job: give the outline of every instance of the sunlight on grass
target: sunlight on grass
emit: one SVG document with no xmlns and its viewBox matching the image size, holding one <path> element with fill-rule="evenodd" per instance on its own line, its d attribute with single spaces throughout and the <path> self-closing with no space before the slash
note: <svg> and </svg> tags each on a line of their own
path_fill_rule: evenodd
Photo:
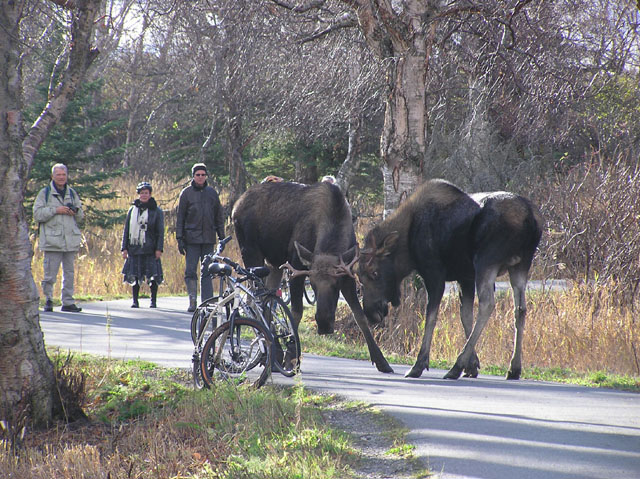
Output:
<svg viewBox="0 0 640 479">
<path fill-rule="evenodd" d="M 107 360 L 89 355 L 76 355 L 66 367 L 87 378 L 85 410 L 91 422 L 70 428 L 52 429 L 45 435 L 38 434 L 28 435 L 18 455 L 14 456 L 0 448 L 0 469 L 11 477 L 30 479 L 49 479 L 53 477 L 134 477 L 148 479 L 160 477 L 227 478 L 302 478 L 317 479 L 348 478 L 353 476 L 351 465 L 358 457 L 347 436 L 328 427 L 321 413 L 335 401 L 331 398 L 307 391 L 299 384 L 288 389 L 269 385 L 257 390 L 220 382 L 212 390 L 193 391 L 188 373 L 180 370 L 159 368 L 148 362 Z M 52 349 L 51 355 L 54 359 L 64 355 Z"/>
<path fill-rule="evenodd" d="M 580 318 L 579 309 L 590 308 L 583 290 L 558 293 L 534 292 L 529 294 L 529 309 L 525 341 L 522 378 L 570 383 L 588 386 L 640 391 L 640 376 L 608 369 L 636 369 L 634 354 L 639 333 L 632 328 L 633 317 L 625 313 L 616 312 L 614 308 L 600 306 L 598 321 L 592 319 L 587 322 L 574 319 L 573 326 L 556 323 L 569 317 Z M 303 352 L 369 361 L 369 355 L 363 338 L 347 306 L 341 303 L 337 309 L 336 332 L 332 335 L 320 336 L 315 332 L 314 308 L 306 308 L 299 328 Z M 424 301 L 417 298 L 408 298 L 401 307 L 392 312 L 383 329 L 374 330 L 374 336 L 391 364 L 413 364 L 421 341 L 424 322 L 421 318 Z M 498 297 L 495 311 L 478 345 L 478 352 L 481 362 L 481 374 L 505 376 L 509 363 L 513 342 L 512 305 L 510 294 L 503 293 Z M 430 368 L 448 370 L 453 364 L 464 343 L 463 331 L 459 320 L 457 298 L 443 298 L 438 323 L 434 332 Z M 586 357 L 594 360 L 585 362 L 585 356 L 579 357 L 587 348 L 595 348 L 603 354 L 598 355 L 591 351 Z M 419 319 L 413 324 L 409 320 L 412 313 Z M 561 311 L 574 312 L 565 316 Z M 583 365 L 579 371 L 576 366 Z"/>
</svg>

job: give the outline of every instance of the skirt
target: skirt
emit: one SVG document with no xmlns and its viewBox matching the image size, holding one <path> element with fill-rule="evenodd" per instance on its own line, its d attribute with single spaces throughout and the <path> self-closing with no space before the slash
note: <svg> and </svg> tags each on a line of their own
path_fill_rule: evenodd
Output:
<svg viewBox="0 0 640 479">
<path fill-rule="evenodd" d="M 142 283 L 145 281 L 148 283 L 154 282 L 159 285 L 163 282 L 163 276 L 162 267 L 160 259 L 156 259 L 155 254 L 144 254 L 142 255 L 132 255 L 128 256 L 123 267 L 122 272 L 124 276 L 124 282 L 133 285 Z"/>
</svg>

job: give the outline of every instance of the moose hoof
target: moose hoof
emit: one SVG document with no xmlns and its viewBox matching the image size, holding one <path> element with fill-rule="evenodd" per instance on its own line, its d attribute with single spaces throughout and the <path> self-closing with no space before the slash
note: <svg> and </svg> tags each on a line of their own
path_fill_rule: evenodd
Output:
<svg viewBox="0 0 640 479">
<path fill-rule="evenodd" d="M 415 378 L 419 378 L 421 375 L 424 368 L 418 367 L 414 365 L 411 370 L 406 373 L 405 377 Z"/>
<path fill-rule="evenodd" d="M 454 365 L 444 377 L 444 379 L 448 379 L 457 380 L 460 376 L 462 373 L 463 369 L 460 367 L 456 365 Z"/>
<path fill-rule="evenodd" d="M 376 367 L 377 368 L 379 372 L 386 373 L 393 373 L 394 371 L 392 367 L 385 361 L 384 361 L 380 363 L 375 363 Z"/>
<path fill-rule="evenodd" d="M 512 371 L 510 369 L 507 373 L 506 378 L 508 380 L 519 380 L 520 378 L 521 370 L 516 370 Z"/>
</svg>

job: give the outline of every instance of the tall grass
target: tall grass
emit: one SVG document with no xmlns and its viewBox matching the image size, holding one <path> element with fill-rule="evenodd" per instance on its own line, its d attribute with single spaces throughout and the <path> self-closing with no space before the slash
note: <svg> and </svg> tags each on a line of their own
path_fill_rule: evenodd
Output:
<svg viewBox="0 0 640 479">
<path fill-rule="evenodd" d="M 621 375 L 640 376 L 640 331 L 633 309 L 619 309 L 618 297 L 609 293 L 613 288 L 607 285 L 573 285 L 568 291 L 527 291 L 527 315 L 523 348 L 523 367 L 525 371 L 540 368 L 560 368 L 582 373 L 601 371 Z M 403 286 L 402 306 L 392 308 L 383 328 L 375 329 L 376 340 L 385 351 L 414 360 L 418 353 L 423 335 L 426 294 L 424 289 L 417 290 L 407 281 Z M 496 307 L 477 345 L 477 351 L 482 365 L 508 367 L 512 352 L 515 331 L 512 295 L 510 291 L 496 293 Z M 443 368 L 452 365 L 465 343 L 465 338 L 460 319 L 458 294 L 443 297 L 432 343 L 430 359 L 433 366 Z M 339 308 L 341 316 L 337 322 L 337 331 L 350 341 L 363 342 L 347 308 Z"/>
</svg>

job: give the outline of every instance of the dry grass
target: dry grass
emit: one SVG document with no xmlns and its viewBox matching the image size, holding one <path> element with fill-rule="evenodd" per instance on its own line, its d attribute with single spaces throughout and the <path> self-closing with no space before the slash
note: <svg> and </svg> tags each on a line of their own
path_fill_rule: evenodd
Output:
<svg viewBox="0 0 640 479">
<path fill-rule="evenodd" d="M 124 262 L 120 253 L 124 224 L 124 218 L 121 225 L 112 229 L 89 227 L 83 229 L 85 241 L 76 259 L 75 298 L 88 299 L 99 297 L 109 297 L 128 296 L 132 293 L 130 286 L 124 283 L 121 272 Z M 176 184 L 163 178 L 152 178 L 153 196 L 164 211 L 165 225 L 164 252 L 162 258 L 164 282 L 159 289 L 159 295 L 178 295 L 185 294 L 184 274 L 184 257 L 179 254 L 175 237 L 175 224 L 178 195 L 185 184 Z M 122 209 L 126 212 L 133 200 L 137 198 L 135 188 L 138 180 L 131 178 L 117 178 L 112 183 L 113 189 L 118 192 L 119 198 L 106 205 L 94 204 L 96 208 L 105 207 Z M 37 249 L 37 238 L 34 238 L 34 255 L 32 263 L 32 270 L 35 282 L 39 285 L 43 274 L 43 254 Z M 230 256 L 239 258 L 236 246 L 232 243 L 224 253 Z M 54 298 L 60 298 L 61 276 L 60 274 L 54 289 Z M 148 294 L 148 290 L 143 286 L 141 294 Z"/>
<path fill-rule="evenodd" d="M 640 333 L 634 311 L 619 308 L 617 298 L 609 294 L 610 286 L 595 286 L 575 285 L 568 292 L 530 291 L 526 294 L 528 308 L 523 349 L 523 369 L 562 368 L 582 373 L 600 371 L 621 375 L 640 376 Z M 402 306 L 392 309 L 386 320 L 384 328 L 376 331 L 376 340 L 386 351 L 415 359 L 423 336 L 426 295 L 422 288 L 417 293 L 407 282 L 404 286 Z M 514 332 L 512 292 L 498 292 L 496 296 L 496 308 L 478 344 L 477 350 L 482 365 L 508 367 L 513 347 Z M 431 362 L 445 368 L 454 362 L 465 341 L 459 314 L 459 301 L 456 294 L 443 298 L 431 348 Z M 355 341 L 362 341 L 348 309 L 341 309 L 343 317 L 337 322 L 338 330 Z"/>
</svg>

